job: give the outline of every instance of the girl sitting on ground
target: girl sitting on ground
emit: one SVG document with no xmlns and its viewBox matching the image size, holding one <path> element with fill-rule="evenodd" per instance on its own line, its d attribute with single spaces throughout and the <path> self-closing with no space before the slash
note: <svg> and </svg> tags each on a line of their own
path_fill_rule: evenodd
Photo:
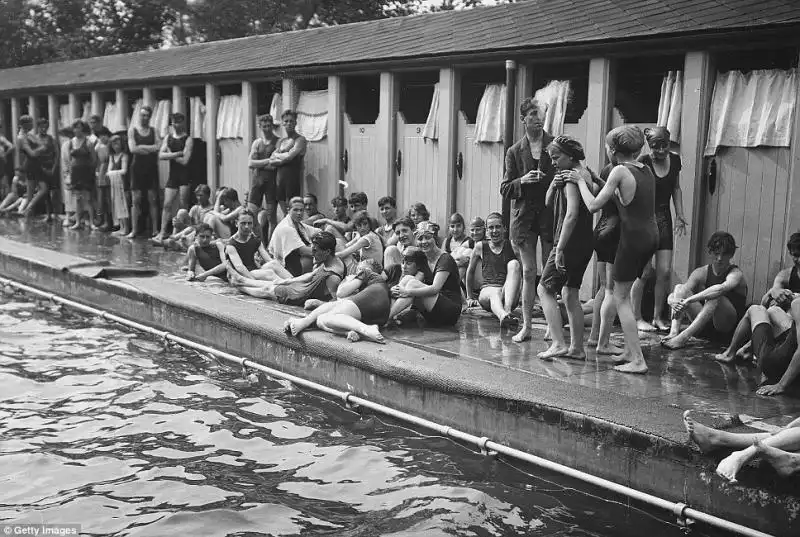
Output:
<svg viewBox="0 0 800 537">
<path fill-rule="evenodd" d="M 404 250 L 409 247 L 415 245 L 414 235 L 415 223 L 408 217 L 403 217 L 394 222 L 394 231 L 396 238 L 395 244 L 385 248 L 384 255 L 384 266 L 387 271 L 394 266 L 400 266 L 402 263 Z"/>
<path fill-rule="evenodd" d="M 461 275 L 461 280 L 465 283 L 465 276 L 475 244 L 474 240 L 465 233 L 465 222 L 463 216 L 459 213 L 454 213 L 449 220 L 449 234 L 443 245 L 443 249 L 452 256 L 458 267 Z"/>
<path fill-rule="evenodd" d="M 321 329 L 339 335 L 346 336 L 348 340 L 354 342 L 363 338 L 373 342 L 384 343 L 384 339 L 378 328 L 387 322 L 390 309 L 390 300 L 387 284 L 382 274 L 380 264 L 373 259 L 365 259 L 358 264 L 356 274 L 348 278 L 338 286 L 336 301 L 325 303 L 303 318 L 286 321 L 284 328 L 287 334 L 295 337 L 305 330 L 315 325 Z"/>
<path fill-rule="evenodd" d="M 356 236 L 346 245 L 344 249 L 336 253 L 336 256 L 343 260 L 348 268 L 348 274 L 356 274 L 357 265 L 353 257 L 356 253 L 360 261 L 370 259 L 380 266 L 382 265 L 384 254 L 383 244 L 380 237 L 372 229 L 371 217 L 364 211 L 360 211 L 353 216 L 353 222 L 356 232 Z"/>
<path fill-rule="evenodd" d="M 0 215 L 7 215 L 16 209 L 18 215 L 23 214 L 27 204 L 26 195 L 26 185 L 24 181 L 21 181 L 19 177 L 15 175 L 12 180 L 12 186 L 10 191 L 0 205 Z"/>
<path fill-rule="evenodd" d="M 206 215 L 205 222 L 211 226 L 217 236 L 222 239 L 229 239 L 237 230 L 237 220 L 240 213 L 244 210 L 239 200 L 237 191 L 232 188 L 224 188 L 218 192 L 217 199 L 213 211 Z"/>
<path fill-rule="evenodd" d="M 201 184 L 196 187 L 195 192 L 197 203 L 187 211 L 183 209 L 178 210 L 177 214 L 173 219 L 173 234 L 163 242 L 165 248 L 184 249 L 194 242 L 196 230 L 200 224 L 205 223 L 206 216 L 211 213 L 214 209 L 210 202 L 210 188 L 205 184 Z"/>
<path fill-rule="evenodd" d="M 424 283 L 408 279 L 406 286 L 396 285 L 391 290 L 392 297 L 397 299 L 392 308 L 393 318 L 414 304 L 430 326 L 453 326 L 460 318 L 462 307 L 462 300 L 459 271 L 452 257 L 437 246 L 437 226 L 429 222 L 421 222 L 414 233 L 419 247 L 425 255 L 431 274 Z"/>
</svg>

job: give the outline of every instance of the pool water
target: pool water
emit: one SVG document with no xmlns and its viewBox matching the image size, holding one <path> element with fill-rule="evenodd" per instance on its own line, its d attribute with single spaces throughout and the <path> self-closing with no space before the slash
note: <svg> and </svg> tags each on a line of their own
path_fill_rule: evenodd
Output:
<svg viewBox="0 0 800 537">
<path fill-rule="evenodd" d="M 504 462 L 486 458 L 449 440 L 351 412 L 339 404 L 301 391 L 288 384 L 261 376 L 257 384 L 243 378 L 242 373 L 196 353 L 174 348 L 167 350 L 158 342 L 103 321 L 18 296 L 1 296 L 0 307 L 0 522 L 80 524 L 84 535 L 210 536 L 299 535 L 371 536 L 510 535 L 642 536 L 683 535 L 666 514 L 649 513 L 572 488 L 554 475 L 532 475 Z"/>
</svg>

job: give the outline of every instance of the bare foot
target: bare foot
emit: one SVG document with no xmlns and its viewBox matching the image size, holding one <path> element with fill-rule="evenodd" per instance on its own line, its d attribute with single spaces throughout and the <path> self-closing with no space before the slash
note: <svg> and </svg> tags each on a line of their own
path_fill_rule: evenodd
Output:
<svg viewBox="0 0 800 537">
<path fill-rule="evenodd" d="M 755 448 L 752 446 L 743 450 L 735 451 L 721 461 L 717 466 L 716 473 L 720 476 L 726 479 L 731 483 L 736 483 L 738 473 L 744 465 L 752 459 L 756 452 Z"/>
<path fill-rule="evenodd" d="M 346 339 L 351 342 L 357 342 L 361 340 L 360 336 L 356 331 L 352 330 L 346 334 Z"/>
<path fill-rule="evenodd" d="M 76 223 L 70 227 L 68 228 L 71 230 L 81 230 L 83 226 L 82 225 L 80 222 L 78 222 Z"/>
<path fill-rule="evenodd" d="M 124 237 L 128 239 L 133 239 L 137 238 L 137 234 L 133 231 L 131 232 Z"/>
<path fill-rule="evenodd" d="M 597 345 L 596 351 L 598 355 L 607 355 L 611 356 L 616 355 L 620 355 L 624 353 L 624 349 L 617 346 L 610 342 L 605 345 Z"/>
<path fill-rule="evenodd" d="M 384 344 L 385 342 L 384 336 L 380 333 L 378 325 L 370 325 L 362 332 L 362 336 L 370 341 L 378 343 Z"/>
<path fill-rule="evenodd" d="M 568 355 L 569 349 L 566 345 L 562 345 L 552 344 L 548 349 L 537 354 L 537 357 L 544 360 L 548 360 L 556 357 Z"/>
<path fill-rule="evenodd" d="M 589 347 L 594 347 L 598 344 L 599 340 L 590 336 L 587 340 L 585 344 Z"/>
<path fill-rule="evenodd" d="M 656 332 L 657 328 L 653 325 L 643 320 L 639 320 L 638 322 L 637 320 L 637 328 L 639 331 L 646 332 Z"/>
<path fill-rule="evenodd" d="M 284 331 L 287 335 L 296 337 L 304 330 L 308 328 L 309 324 L 303 319 L 290 319 L 284 323 Z"/>
<path fill-rule="evenodd" d="M 661 319 L 654 319 L 653 323 L 652 323 L 655 328 L 659 331 L 664 332 L 669 331 L 671 327 L 670 323 Z"/>
<path fill-rule="evenodd" d="M 777 448 L 763 444 L 763 442 L 757 441 L 754 444 L 757 456 L 766 461 L 772 466 L 781 477 L 788 477 L 797 472 L 800 468 L 800 455 L 793 453 L 787 452 Z"/>
<path fill-rule="evenodd" d="M 683 337 L 679 335 L 678 336 L 662 338 L 661 345 L 668 349 L 675 350 L 683 348 L 688 344 L 688 338 Z"/>
<path fill-rule="evenodd" d="M 732 354 L 728 351 L 717 354 L 714 357 L 715 360 L 722 363 L 731 363 L 735 361 L 736 355 Z"/>
<path fill-rule="evenodd" d="M 644 374 L 648 372 L 648 368 L 643 358 L 639 358 L 639 359 L 628 362 L 624 364 L 618 365 L 614 367 L 614 370 L 620 372 L 634 374 Z"/>
<path fill-rule="evenodd" d="M 581 347 L 574 348 L 570 347 L 568 351 L 563 357 L 579 360 L 586 360 L 586 354 L 583 348 Z"/>
<path fill-rule="evenodd" d="M 520 343 L 531 340 L 531 327 L 523 327 L 517 334 L 512 337 L 512 341 L 516 343 Z"/>
<path fill-rule="evenodd" d="M 685 428 L 691 439 L 699 448 L 703 453 L 707 453 L 716 449 L 719 447 L 719 431 L 696 422 L 690 416 L 691 410 L 686 410 L 683 414 L 683 420 Z"/>
<path fill-rule="evenodd" d="M 543 337 L 543 341 L 552 341 L 552 337 L 550 333 L 550 330 L 549 325 Z"/>
</svg>

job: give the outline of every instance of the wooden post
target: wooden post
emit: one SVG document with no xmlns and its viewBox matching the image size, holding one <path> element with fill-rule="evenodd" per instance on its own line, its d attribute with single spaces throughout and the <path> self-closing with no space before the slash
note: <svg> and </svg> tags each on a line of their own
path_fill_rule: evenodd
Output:
<svg viewBox="0 0 800 537">
<path fill-rule="evenodd" d="M 685 58 L 680 150 L 682 162 L 682 169 L 680 175 L 680 183 L 683 195 L 684 212 L 688 222 L 688 237 L 676 239 L 673 261 L 673 268 L 678 279 L 683 282 L 695 267 L 702 250 L 700 243 L 702 239 L 703 206 L 705 199 L 703 175 L 705 171 L 703 154 L 714 82 L 714 69 L 711 56 L 707 51 L 687 53 Z"/>
<path fill-rule="evenodd" d="M 79 95 L 76 93 L 71 93 L 68 95 L 69 103 L 69 108 L 70 114 L 69 123 L 71 124 L 73 121 L 82 117 L 82 104 L 80 101 Z"/>
<path fill-rule="evenodd" d="M 522 100 L 527 97 L 532 97 L 534 92 L 533 83 L 533 67 L 529 64 L 519 62 L 517 74 L 517 87 L 515 93 L 515 97 L 512 104 L 514 111 L 513 119 L 514 125 L 514 140 L 511 140 L 509 146 L 524 135 L 524 126 L 520 120 L 519 115 L 519 105 Z"/>
<path fill-rule="evenodd" d="M 144 87 L 142 91 L 143 91 L 143 105 L 152 107 L 155 113 L 155 107 L 157 103 L 154 90 L 150 87 Z"/>
<path fill-rule="evenodd" d="M 440 222 L 445 222 L 451 212 L 455 212 L 458 180 L 455 168 L 455 164 L 458 145 L 457 140 L 458 133 L 457 128 L 458 124 L 457 115 L 460 107 L 461 81 L 460 70 L 450 67 L 440 69 L 439 84 L 439 114 L 438 118 L 439 126 L 439 155 L 437 180 L 447 181 L 446 197 L 443 205 L 435 203 L 436 200 L 432 200 L 434 208 L 441 207 L 447 214 L 432 215 L 430 219 Z"/>
<path fill-rule="evenodd" d="M 48 133 L 58 141 L 57 135 L 59 128 L 60 118 L 58 97 L 52 93 L 47 96 L 48 104 L 48 112 L 49 128 Z"/>
<path fill-rule="evenodd" d="M 186 115 L 186 102 L 185 93 L 183 87 L 176 85 L 172 87 L 172 113 L 181 113 Z"/>
<path fill-rule="evenodd" d="M 35 127 L 41 114 L 39 109 L 38 102 L 36 96 L 28 96 L 28 115 L 32 117 L 33 121 Z"/>
<path fill-rule="evenodd" d="M 506 60 L 505 64 L 506 82 L 506 104 L 504 112 L 505 118 L 505 125 L 503 139 L 503 172 L 505 175 L 505 156 L 508 150 L 514 142 L 515 124 L 519 127 L 519 122 L 515 121 L 517 115 L 513 112 L 517 109 L 516 104 L 517 99 L 516 85 L 517 73 L 517 63 L 513 60 Z M 501 203 L 502 221 L 506 230 L 510 229 L 511 204 L 511 200 L 506 197 L 502 197 Z"/>
<path fill-rule="evenodd" d="M 257 109 L 255 85 L 252 82 L 244 80 L 241 84 L 242 126 L 243 124 L 242 137 L 243 143 L 247 150 L 249 156 L 249 149 L 257 135 L 255 121 L 255 117 Z M 247 159 L 242 159 L 239 166 L 242 177 L 249 177 L 250 170 Z"/>
<path fill-rule="evenodd" d="M 205 135 L 207 158 L 207 183 L 210 188 L 213 196 L 219 183 L 219 170 L 217 157 L 218 147 L 218 142 L 216 134 L 217 126 L 217 119 L 219 92 L 217 87 L 213 84 L 207 83 L 205 87 L 206 125 L 207 126 Z"/>
<path fill-rule="evenodd" d="M 394 164 L 397 147 L 397 115 L 399 107 L 399 78 L 392 72 L 381 72 L 380 77 L 379 114 L 377 121 L 378 137 L 378 153 L 376 157 L 379 163 L 379 172 L 376 181 L 385 182 L 387 191 L 389 195 L 396 198 L 397 194 L 397 177 Z"/>
<path fill-rule="evenodd" d="M 789 187 L 787 207 L 786 224 L 782 242 L 786 242 L 792 233 L 800 231 L 800 213 L 797 209 L 800 205 L 800 111 L 796 105 L 795 108 L 793 122 L 793 129 L 790 148 L 789 175 Z M 777 240 L 774 236 L 772 240 Z M 781 267 L 785 266 L 782 262 Z M 800 89 L 798 93 L 800 97 Z"/>
<path fill-rule="evenodd" d="M 6 115 L 5 100 L 0 98 L 0 136 L 4 136 L 10 139 L 9 125 L 8 123 L 9 119 Z"/>
<path fill-rule="evenodd" d="M 12 134 L 11 140 L 14 144 L 16 149 L 16 142 L 18 138 L 19 127 L 19 120 L 21 115 L 21 105 L 19 97 L 12 97 L 11 102 L 11 118 Z M 14 162 L 15 168 L 19 168 L 19 158 L 18 151 L 14 150 Z"/>
<path fill-rule="evenodd" d="M 102 119 L 104 116 L 104 111 L 105 104 L 103 101 L 101 93 L 98 91 L 91 91 L 91 115 L 98 115 Z"/>
<path fill-rule="evenodd" d="M 127 127 L 129 122 L 130 116 L 129 105 L 126 93 L 124 89 L 117 89 L 115 92 L 115 97 L 117 112 L 121 119 L 120 124 Z"/>
<path fill-rule="evenodd" d="M 280 110 L 281 115 L 286 110 L 295 110 L 298 103 L 299 93 L 295 79 L 285 78 L 282 81 L 282 110 Z M 276 121 L 280 121 L 280 117 L 275 119 Z"/>
<path fill-rule="evenodd" d="M 334 75 L 328 77 L 328 127 L 327 142 L 330 166 L 332 174 L 329 180 L 333 183 L 330 191 L 344 195 L 344 188 L 341 182 L 344 178 L 343 162 L 344 144 L 343 138 L 344 134 L 343 124 L 345 109 L 345 86 L 343 77 Z"/>
<path fill-rule="evenodd" d="M 605 136 L 611 127 L 611 114 L 615 97 L 614 92 L 613 62 L 606 58 L 595 58 L 590 61 L 589 70 L 589 83 L 586 115 L 587 121 L 587 132 L 584 144 L 586 159 L 586 164 L 598 173 L 608 163 L 605 149 Z"/>
</svg>

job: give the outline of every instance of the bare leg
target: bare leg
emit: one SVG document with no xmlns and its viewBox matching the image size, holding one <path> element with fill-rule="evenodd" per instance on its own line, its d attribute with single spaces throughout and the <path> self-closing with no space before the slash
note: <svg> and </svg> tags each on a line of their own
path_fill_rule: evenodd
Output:
<svg viewBox="0 0 800 537">
<path fill-rule="evenodd" d="M 787 452 L 787 451 L 757 441 L 753 444 L 756 450 L 756 456 L 769 463 L 781 477 L 788 477 L 800 471 L 800 454 Z"/>
<path fill-rule="evenodd" d="M 167 188 L 165 191 L 165 195 L 161 218 L 161 228 L 159 233 L 154 238 L 155 241 L 159 242 L 168 236 L 167 229 L 172 218 L 176 203 L 178 202 L 178 189 L 172 188 Z"/>
<path fill-rule="evenodd" d="M 744 344 L 749 341 L 752 334 L 752 329 L 760 323 L 769 322 L 767 311 L 763 306 L 757 305 L 752 305 L 747 311 L 744 316 L 738 324 L 728 347 L 721 353 L 714 356 L 715 360 L 726 363 L 733 362 L 736 356 L 736 352 Z"/>
<path fill-rule="evenodd" d="M 402 263 L 402 255 L 399 250 L 395 245 L 390 245 L 385 249 L 384 254 L 384 267 L 387 268 L 394 265 L 398 265 Z"/>
<path fill-rule="evenodd" d="M 593 303 L 593 311 L 592 324 L 587 344 L 592 346 L 596 346 L 599 339 L 600 313 L 603 299 L 605 295 L 606 285 L 606 267 L 607 263 L 603 262 L 597 262 L 597 271 L 599 282 L 599 287 L 596 293 Z"/>
<path fill-rule="evenodd" d="M 658 250 L 655 255 L 656 265 L 656 281 L 654 291 L 654 304 L 653 325 L 660 330 L 669 330 L 669 325 L 668 318 L 665 318 L 663 312 L 668 289 L 671 287 L 671 275 L 673 256 L 673 250 Z"/>
<path fill-rule="evenodd" d="M 751 445 L 741 450 L 734 452 L 719 463 L 716 473 L 732 482 L 736 482 L 738 471 L 758 454 L 759 450 L 756 445 Z M 759 442 L 765 447 L 775 448 L 785 451 L 797 451 L 800 447 L 800 429 L 796 428 L 785 429 L 765 438 L 755 438 L 752 442 Z"/>
<path fill-rule="evenodd" d="M 624 350 L 610 343 L 610 335 L 612 331 L 614 321 L 617 315 L 616 304 L 614 297 L 613 265 L 612 263 L 606 263 L 606 286 L 600 310 L 600 320 L 599 337 L 596 350 L 598 354 L 605 355 L 614 355 L 621 354 Z"/>
<path fill-rule="evenodd" d="M 38 189 L 35 195 L 31 198 L 27 198 L 30 200 L 27 205 L 24 212 L 25 216 L 30 216 L 37 204 L 49 194 L 47 182 L 43 182 L 38 182 Z M 36 182 L 29 181 L 28 195 L 30 196 L 33 195 L 33 189 L 31 189 L 30 184 L 32 183 L 36 186 Z"/>
<path fill-rule="evenodd" d="M 316 324 L 319 316 L 323 314 L 331 311 L 337 307 L 338 302 L 328 302 L 321 305 L 303 318 L 295 318 L 288 320 L 284 323 L 284 330 L 288 335 L 297 336 L 303 331 Z"/>
<path fill-rule="evenodd" d="M 583 336 L 585 320 L 579 296 L 579 289 L 566 287 L 564 289 L 564 298 L 567 309 L 567 313 L 570 329 L 570 334 L 571 340 L 567 357 L 585 360 L 586 356 L 583 346 Z"/>
<path fill-rule="evenodd" d="M 769 437 L 771 433 L 733 433 L 726 431 L 717 430 L 698 423 L 693 420 L 690 415 L 691 411 L 687 410 L 683 415 L 684 426 L 692 441 L 705 453 L 719 449 L 743 449 L 752 445 L 754 441 L 762 440 Z"/>
<path fill-rule="evenodd" d="M 683 313 L 677 314 L 673 310 L 670 331 L 665 338 L 668 339 L 677 336 L 680 332 L 681 323 L 684 318 L 687 318 L 691 321 L 698 315 L 702 308 L 700 304 L 692 303 Z M 691 289 L 682 284 L 679 284 L 674 287 L 673 293 L 669 295 L 668 300 L 671 304 L 674 300 L 686 298 L 693 294 Z"/>
<path fill-rule="evenodd" d="M 274 290 L 274 286 L 267 282 L 265 285 L 257 287 L 248 287 L 246 286 L 238 287 L 239 291 L 250 296 L 257 298 L 267 299 L 271 300 L 275 300 Z"/>
<path fill-rule="evenodd" d="M 538 287 L 538 293 L 548 327 L 548 331 L 552 340 L 552 342 L 549 348 L 537 354 L 540 359 L 551 359 L 558 356 L 563 356 L 567 354 L 569 349 L 565 341 L 562 327 L 563 321 L 559 305 L 554 295 L 541 284 Z"/>
<path fill-rule="evenodd" d="M 711 322 L 716 329 L 726 333 L 728 326 L 735 320 L 736 314 L 735 308 L 726 297 L 721 296 L 715 299 L 707 300 L 702 306 L 702 308 L 692 322 L 684 331 L 673 337 L 664 341 L 663 345 L 670 349 L 678 349 L 687 345 L 690 338 L 698 334 Z"/>
<path fill-rule="evenodd" d="M 131 202 L 131 228 L 130 232 L 126 237 L 132 239 L 138 235 L 137 230 L 139 223 L 142 207 L 142 202 L 143 194 L 141 190 L 131 190 L 132 197 Z"/>
<path fill-rule="evenodd" d="M 317 325 L 324 330 L 338 334 L 344 333 L 352 342 L 361 338 L 378 343 L 385 343 L 384 338 L 376 325 L 367 325 L 360 321 L 360 312 L 356 306 L 350 300 L 343 300 L 335 310 L 320 316 L 317 321 Z M 359 337 L 356 339 L 353 333 Z"/>
<path fill-rule="evenodd" d="M 652 261 L 650 261 L 644 270 L 642 276 L 634 281 L 631 291 L 631 298 L 633 313 L 637 322 L 637 326 L 638 330 L 649 332 L 656 331 L 656 328 L 651 324 L 643 320 L 641 309 L 641 304 L 646 285 L 646 281 L 653 272 Z"/>
<path fill-rule="evenodd" d="M 626 349 L 622 359 L 628 363 L 616 366 L 614 369 L 621 372 L 642 374 L 647 372 L 647 366 L 641 348 L 636 321 L 631 304 L 630 293 L 633 282 L 622 282 L 614 281 L 614 297 L 624 336 Z"/>
<path fill-rule="evenodd" d="M 522 266 L 522 312 L 523 316 L 522 325 L 520 331 L 512 337 L 513 342 L 520 343 L 529 340 L 531 336 L 532 312 L 535 303 L 536 287 L 537 266 L 536 245 L 536 236 L 519 246 L 519 256 Z"/>
<path fill-rule="evenodd" d="M 220 220 L 218 216 L 212 214 L 208 214 L 205 220 L 214 230 L 215 234 L 221 239 L 229 239 L 231 235 L 231 230 L 225 223 Z"/>
<path fill-rule="evenodd" d="M 503 307 L 502 292 L 502 288 L 496 287 L 486 287 L 481 289 L 478 301 L 483 309 L 490 312 L 501 321 L 501 326 L 507 313 Z"/>
<path fill-rule="evenodd" d="M 149 210 L 151 222 L 151 229 L 154 231 L 160 228 L 159 221 L 161 213 L 158 203 L 158 190 L 147 190 L 147 194 L 149 206 Z"/>
<path fill-rule="evenodd" d="M 507 275 L 505 283 L 503 287 L 503 307 L 506 313 L 510 314 L 512 310 L 516 308 L 519 303 L 522 277 L 522 269 L 519 260 L 511 260 L 507 265 Z"/>
<path fill-rule="evenodd" d="M 191 191 L 190 185 L 184 185 L 179 187 L 179 209 L 187 210 L 188 212 L 189 207 L 189 203 Z"/>
</svg>

